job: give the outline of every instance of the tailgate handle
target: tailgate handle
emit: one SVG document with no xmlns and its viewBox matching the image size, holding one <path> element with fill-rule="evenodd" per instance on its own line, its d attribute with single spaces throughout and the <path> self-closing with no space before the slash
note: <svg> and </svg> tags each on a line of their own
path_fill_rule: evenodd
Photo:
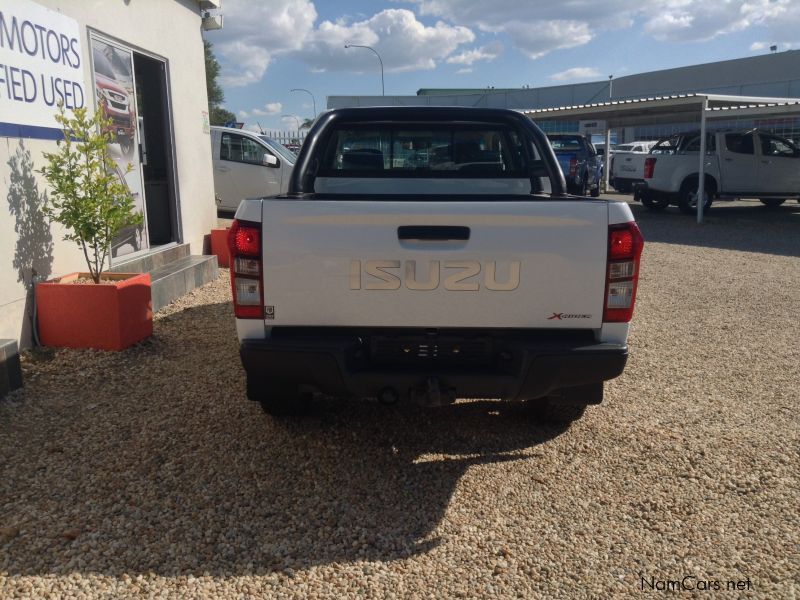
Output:
<svg viewBox="0 0 800 600">
<path fill-rule="evenodd" d="M 440 241 L 455 240 L 465 241 L 470 239 L 470 228 L 463 226 L 408 226 L 398 226 L 398 240 L 405 240 Z"/>
</svg>

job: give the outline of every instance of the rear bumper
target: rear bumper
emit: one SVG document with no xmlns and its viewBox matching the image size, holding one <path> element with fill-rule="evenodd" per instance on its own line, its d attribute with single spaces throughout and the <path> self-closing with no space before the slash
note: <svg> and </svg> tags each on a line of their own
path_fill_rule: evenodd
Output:
<svg viewBox="0 0 800 600">
<path fill-rule="evenodd" d="M 491 340 L 485 356 L 459 362 L 451 354 L 460 342 L 432 341 L 430 347 L 437 347 L 438 356 L 418 356 L 418 345 L 411 344 L 411 360 L 381 361 L 374 348 L 363 336 L 343 335 L 325 335 L 317 338 L 245 340 L 241 343 L 240 354 L 247 377 L 251 397 L 256 396 L 260 385 L 284 384 L 307 386 L 325 394 L 336 396 L 378 397 L 383 390 L 391 389 L 400 398 L 412 398 L 434 380 L 443 393 L 457 398 L 500 398 L 508 400 L 532 399 L 548 395 L 562 388 L 603 382 L 621 375 L 627 360 L 627 345 L 571 340 L 561 341 L 514 338 Z"/>
</svg>

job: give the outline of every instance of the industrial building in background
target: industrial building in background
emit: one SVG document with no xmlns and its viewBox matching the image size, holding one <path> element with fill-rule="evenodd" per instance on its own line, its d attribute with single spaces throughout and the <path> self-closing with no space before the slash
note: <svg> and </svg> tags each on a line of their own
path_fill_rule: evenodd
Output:
<svg viewBox="0 0 800 600">
<path fill-rule="evenodd" d="M 420 89 L 415 96 L 328 96 L 327 108 L 397 105 L 407 106 L 424 105 L 489 107 L 531 110 L 603 103 L 612 100 L 626 100 L 696 93 L 777 98 L 800 98 L 800 50 L 782 52 L 636 74 L 599 81 L 552 86 L 509 89 Z M 633 126 L 628 126 L 616 132 L 615 141 L 619 143 L 645 139 L 654 139 L 688 127 L 696 127 L 698 120 L 677 120 L 673 123 L 643 123 Z M 800 139 L 800 116 L 740 120 L 736 126 L 759 126 L 792 139 Z M 604 133 L 604 124 L 593 119 L 583 121 L 550 121 L 541 124 L 546 131 L 581 131 L 592 134 Z"/>
</svg>

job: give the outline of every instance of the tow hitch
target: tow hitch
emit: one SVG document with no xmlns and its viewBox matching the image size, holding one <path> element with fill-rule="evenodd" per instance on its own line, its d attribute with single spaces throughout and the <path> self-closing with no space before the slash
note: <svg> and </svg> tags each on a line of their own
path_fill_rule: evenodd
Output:
<svg viewBox="0 0 800 600">
<path fill-rule="evenodd" d="M 429 377 L 420 385 L 409 390 L 409 396 L 411 400 L 420 405 L 432 407 L 455 403 L 455 388 L 443 388 L 438 378 L 434 377 Z"/>
</svg>

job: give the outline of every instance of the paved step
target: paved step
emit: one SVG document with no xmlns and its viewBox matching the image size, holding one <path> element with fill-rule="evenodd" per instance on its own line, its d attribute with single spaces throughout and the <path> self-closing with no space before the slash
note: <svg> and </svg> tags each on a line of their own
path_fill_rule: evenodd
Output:
<svg viewBox="0 0 800 600">
<path fill-rule="evenodd" d="M 218 265 L 216 256 L 200 255 L 189 255 L 150 271 L 153 308 L 154 313 L 192 290 L 216 279 L 218 275 Z"/>
<path fill-rule="evenodd" d="M 17 340 L 0 339 L 0 399 L 10 392 L 23 386 L 21 367 L 17 344 Z"/>
<path fill-rule="evenodd" d="M 138 273 L 151 272 L 168 264 L 187 257 L 190 255 L 190 244 L 177 244 L 155 252 L 120 263 L 115 264 L 109 271 L 121 273 Z"/>
</svg>

